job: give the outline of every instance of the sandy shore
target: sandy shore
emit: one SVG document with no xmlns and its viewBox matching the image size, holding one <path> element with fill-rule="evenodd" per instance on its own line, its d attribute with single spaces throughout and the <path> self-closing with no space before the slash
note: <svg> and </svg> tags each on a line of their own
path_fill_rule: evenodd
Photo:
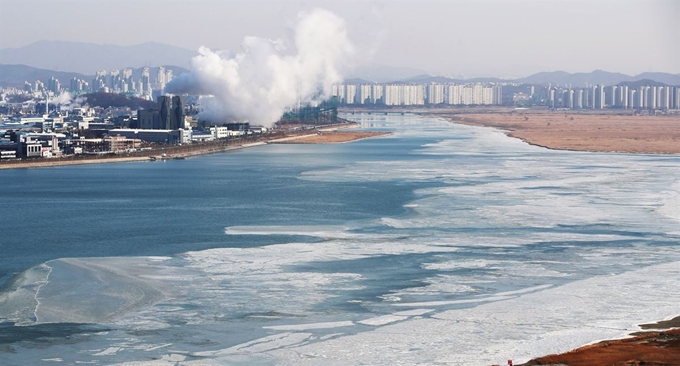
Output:
<svg viewBox="0 0 680 366">
<path fill-rule="evenodd" d="M 433 116 L 441 117 L 453 122 L 473 125 L 494 127 L 507 131 L 509 136 L 519 138 L 531 144 L 553 149 L 583 151 L 664 154 L 680 154 L 680 116 L 647 116 L 575 113 L 533 113 L 529 111 L 522 112 L 478 114 L 433 114 Z"/>
<path fill-rule="evenodd" d="M 318 133 L 305 135 L 287 139 L 271 141 L 270 143 L 302 144 L 318 144 L 341 143 L 349 142 L 369 138 L 387 135 L 391 133 L 387 132 L 375 132 L 353 131 L 319 131 Z"/>
</svg>

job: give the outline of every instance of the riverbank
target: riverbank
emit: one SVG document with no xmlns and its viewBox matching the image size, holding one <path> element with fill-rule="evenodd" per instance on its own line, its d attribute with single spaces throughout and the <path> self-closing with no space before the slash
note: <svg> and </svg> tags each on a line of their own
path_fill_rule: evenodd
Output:
<svg viewBox="0 0 680 366">
<path fill-rule="evenodd" d="M 680 328 L 657 332 L 646 332 L 639 334 L 634 337 L 618 340 L 605 341 L 579 348 L 562 354 L 550 355 L 534 359 L 520 366 L 547 365 L 582 366 L 609 365 L 654 365 L 675 366 L 680 365 Z"/>
<path fill-rule="evenodd" d="M 158 161 L 176 159 L 183 159 L 195 156 L 227 152 L 233 150 L 273 143 L 318 144 L 349 142 L 372 137 L 382 136 L 389 133 L 381 132 L 351 131 L 343 131 L 346 129 L 359 126 L 353 121 L 325 128 L 305 130 L 282 130 L 270 134 L 216 141 L 205 143 L 163 148 L 129 154 L 93 155 L 82 155 L 63 158 L 50 158 L 26 160 L 0 161 L 0 169 L 18 169 L 76 165 L 152 161 Z"/>
<path fill-rule="evenodd" d="M 584 113 L 532 111 L 519 110 L 505 113 L 469 114 L 435 113 L 431 116 L 439 117 L 455 123 L 498 128 L 504 130 L 509 136 L 518 138 L 530 144 L 551 149 L 581 151 L 655 154 L 680 154 L 680 116 L 646 116 Z"/>
<path fill-rule="evenodd" d="M 324 144 L 345 143 L 370 138 L 388 135 L 392 133 L 388 132 L 379 132 L 357 131 L 319 131 L 318 133 L 305 135 L 287 139 L 271 141 L 270 143 L 289 144 Z"/>
</svg>

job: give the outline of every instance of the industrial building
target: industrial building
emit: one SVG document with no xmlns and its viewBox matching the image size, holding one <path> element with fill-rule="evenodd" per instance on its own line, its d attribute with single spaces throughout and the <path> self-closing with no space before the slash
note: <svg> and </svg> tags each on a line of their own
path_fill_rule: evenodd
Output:
<svg viewBox="0 0 680 366">
<path fill-rule="evenodd" d="M 170 130 L 142 129 L 115 129 L 108 131 L 111 136 L 119 135 L 131 139 L 138 139 L 144 141 L 158 143 L 166 143 L 171 144 L 186 143 L 191 141 L 191 137 L 192 131 L 184 129 Z"/>
<path fill-rule="evenodd" d="M 160 96 L 158 99 L 158 108 L 156 109 L 138 110 L 138 126 L 140 129 L 159 130 L 176 130 L 184 127 L 184 102 L 182 96 Z"/>
</svg>

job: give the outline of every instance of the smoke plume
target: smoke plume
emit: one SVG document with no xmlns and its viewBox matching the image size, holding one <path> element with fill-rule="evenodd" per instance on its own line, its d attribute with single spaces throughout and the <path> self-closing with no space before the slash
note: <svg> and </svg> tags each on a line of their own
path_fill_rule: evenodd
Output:
<svg viewBox="0 0 680 366">
<path fill-rule="evenodd" d="M 243 51 L 235 55 L 222 51 L 213 51 L 205 47 L 199 48 L 199 55 L 191 60 L 191 73 L 176 77 L 165 87 L 167 93 L 201 95 L 202 117 L 217 123 L 228 122 L 232 120 L 248 120 L 252 123 L 269 126 L 278 120 L 286 109 L 301 103 L 313 102 L 330 96 L 332 85 L 342 81 L 341 72 L 353 54 L 353 47 L 348 38 L 344 20 L 326 10 L 319 9 L 306 13 L 301 13 L 294 33 L 294 50 L 288 50 L 285 40 L 269 40 L 256 37 L 246 37 L 242 44 Z"/>
<path fill-rule="evenodd" d="M 62 93 L 56 97 L 49 99 L 49 103 L 56 105 L 66 104 L 70 103 L 72 98 L 69 92 L 64 92 Z"/>
</svg>

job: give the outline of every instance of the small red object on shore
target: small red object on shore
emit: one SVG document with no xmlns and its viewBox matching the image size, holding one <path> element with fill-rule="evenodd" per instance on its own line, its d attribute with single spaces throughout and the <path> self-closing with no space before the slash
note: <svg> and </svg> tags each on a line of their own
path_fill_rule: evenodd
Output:
<svg viewBox="0 0 680 366">
<path fill-rule="evenodd" d="M 513 364 L 512 360 L 508 360 L 508 365 L 510 366 L 514 365 Z"/>
</svg>

